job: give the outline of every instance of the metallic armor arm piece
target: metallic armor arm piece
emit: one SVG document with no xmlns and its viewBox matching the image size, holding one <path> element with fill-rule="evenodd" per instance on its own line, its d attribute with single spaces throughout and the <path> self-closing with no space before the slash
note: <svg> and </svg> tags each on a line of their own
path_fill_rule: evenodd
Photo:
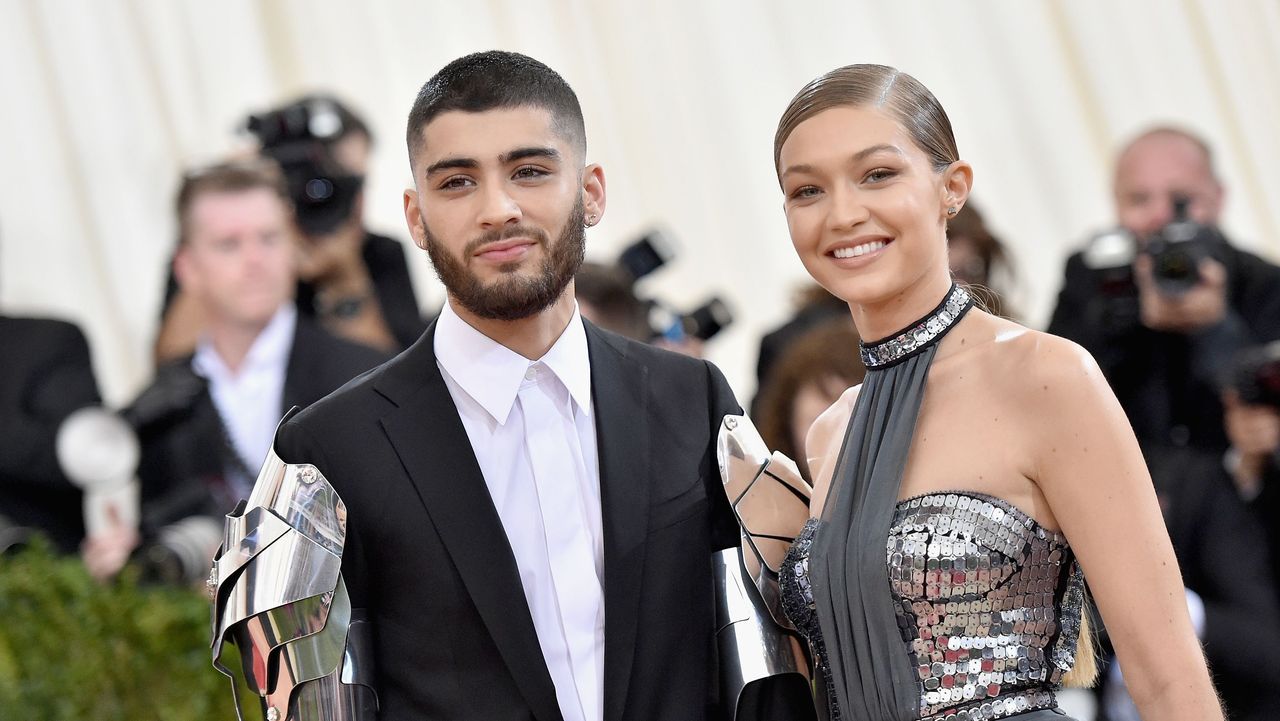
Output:
<svg viewBox="0 0 1280 721">
<path fill-rule="evenodd" d="M 770 453 L 749 419 L 744 416 L 725 416 L 718 438 L 717 453 L 723 486 L 742 531 L 740 545 L 714 555 L 713 577 L 717 588 L 717 645 L 719 656 L 721 696 L 728 721 L 737 721 L 747 688 L 770 679 L 792 676 L 808 684 L 811 678 L 806 646 L 782 610 L 778 572 L 787 550 L 809 516 L 808 504 L 812 489 L 803 479 L 792 461 L 779 453 Z"/>
<path fill-rule="evenodd" d="M 374 721 L 376 712 L 369 622 L 354 613 L 340 571 L 346 532 L 346 508 L 338 494 L 313 465 L 285 464 L 272 450 L 268 456 L 249 498 L 227 516 L 223 544 L 212 570 L 208 584 L 214 599 L 212 647 L 214 667 L 231 678 L 239 714 L 241 690 L 246 688 L 260 697 L 263 721 Z M 233 662 L 227 646 L 235 646 L 240 663 Z"/>
</svg>

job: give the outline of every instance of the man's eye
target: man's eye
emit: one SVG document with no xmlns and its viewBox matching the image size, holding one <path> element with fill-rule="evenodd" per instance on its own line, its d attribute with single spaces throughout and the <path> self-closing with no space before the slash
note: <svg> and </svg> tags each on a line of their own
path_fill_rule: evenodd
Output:
<svg viewBox="0 0 1280 721">
<path fill-rule="evenodd" d="M 473 183 L 470 178 L 463 176 L 455 176 L 447 179 L 440 184 L 440 189 L 448 190 L 457 189 L 469 186 Z"/>
<path fill-rule="evenodd" d="M 548 174 L 544 169 L 531 166 L 525 166 L 516 170 L 513 176 L 514 179 L 532 179 L 544 176 Z"/>
</svg>

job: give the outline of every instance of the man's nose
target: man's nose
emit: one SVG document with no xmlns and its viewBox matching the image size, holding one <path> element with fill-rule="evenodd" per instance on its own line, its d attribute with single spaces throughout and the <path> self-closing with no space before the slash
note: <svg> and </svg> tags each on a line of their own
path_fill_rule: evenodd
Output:
<svg viewBox="0 0 1280 721">
<path fill-rule="evenodd" d="M 491 185 L 484 191 L 481 211 L 478 219 L 481 226 L 486 228 L 501 227 L 507 224 L 520 221 L 522 217 L 522 212 L 520 206 L 501 184 Z"/>
</svg>

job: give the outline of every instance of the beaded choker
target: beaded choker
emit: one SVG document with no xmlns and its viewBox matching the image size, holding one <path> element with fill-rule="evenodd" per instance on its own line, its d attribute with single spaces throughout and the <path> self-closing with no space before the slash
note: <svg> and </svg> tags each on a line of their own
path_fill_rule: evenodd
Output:
<svg viewBox="0 0 1280 721">
<path fill-rule="evenodd" d="M 937 308 L 905 329 L 882 340 L 871 343 L 860 343 L 861 360 L 868 369 L 881 369 L 901 362 L 930 346 L 956 324 L 973 305 L 973 300 L 969 292 L 959 285 L 953 284 L 947 295 Z"/>
</svg>

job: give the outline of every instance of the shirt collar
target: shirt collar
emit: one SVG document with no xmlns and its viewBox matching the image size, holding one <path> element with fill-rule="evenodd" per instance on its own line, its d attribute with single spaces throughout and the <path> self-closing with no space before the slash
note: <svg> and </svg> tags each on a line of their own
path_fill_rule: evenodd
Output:
<svg viewBox="0 0 1280 721">
<path fill-rule="evenodd" d="M 238 373 L 233 373 L 214 347 L 211 338 L 207 335 L 202 336 L 198 342 L 193 360 L 193 369 L 207 377 L 232 378 L 246 371 L 270 367 L 282 367 L 287 363 L 296 329 L 297 309 L 291 301 L 282 305 L 254 340 L 242 363 Z"/>
<path fill-rule="evenodd" d="M 572 316 L 565 330 L 543 357 L 537 361 L 531 361 L 473 328 L 457 315 L 450 302 L 446 302 L 440 313 L 435 333 L 434 345 L 437 361 L 450 378 L 489 413 L 500 425 L 505 425 L 529 366 L 542 363 L 563 383 L 581 412 L 591 415 L 590 364 L 585 330 L 576 301 Z"/>
</svg>

